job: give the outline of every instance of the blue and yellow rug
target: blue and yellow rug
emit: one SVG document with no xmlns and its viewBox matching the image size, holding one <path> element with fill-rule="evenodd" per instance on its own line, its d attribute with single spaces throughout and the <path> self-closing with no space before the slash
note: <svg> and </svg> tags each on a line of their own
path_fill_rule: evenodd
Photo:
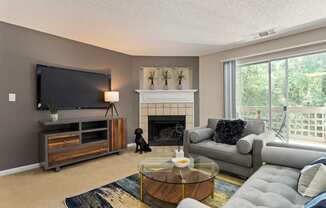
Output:
<svg viewBox="0 0 326 208">
<path fill-rule="evenodd" d="M 144 198 L 144 202 L 140 201 L 139 190 L 139 178 L 138 174 L 135 174 L 104 186 L 87 192 L 76 196 L 70 197 L 65 199 L 65 203 L 68 208 L 150 208 L 148 207 L 157 208 L 172 208 L 176 205 L 167 204 L 160 201 L 154 199 L 147 195 L 146 194 Z M 214 198 L 209 197 L 202 202 L 207 205 L 214 208 L 219 208 L 235 193 L 238 188 L 242 185 L 243 181 L 240 179 L 224 175 L 218 175 L 215 180 L 215 191 Z"/>
</svg>

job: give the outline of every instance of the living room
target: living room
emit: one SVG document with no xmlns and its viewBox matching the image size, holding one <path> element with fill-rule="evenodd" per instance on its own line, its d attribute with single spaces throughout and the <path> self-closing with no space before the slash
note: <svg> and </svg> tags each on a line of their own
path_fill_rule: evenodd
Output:
<svg viewBox="0 0 326 208">
<path fill-rule="evenodd" d="M 189 208 L 197 207 L 236 208 L 268 207 L 273 208 L 326 207 L 326 28 L 325 1 L 265 1 L 148 1 L 144 0 L 134 1 L 50 1 L 32 0 L 27 2 L 0 0 L 0 90 L 1 94 L 0 167 L 0 207 L 59 207 L 78 208 L 122 207 Z"/>
</svg>

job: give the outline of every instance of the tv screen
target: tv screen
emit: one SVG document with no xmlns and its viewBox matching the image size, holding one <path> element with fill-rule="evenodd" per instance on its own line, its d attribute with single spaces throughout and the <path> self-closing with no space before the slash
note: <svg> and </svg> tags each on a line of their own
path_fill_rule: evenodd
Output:
<svg viewBox="0 0 326 208">
<path fill-rule="evenodd" d="M 49 105 L 55 105 L 59 110 L 78 109 L 98 109 L 107 107 L 104 101 L 104 91 L 111 90 L 111 78 L 110 74 L 106 74 L 74 70 L 42 65 L 36 65 L 37 83 L 37 109 L 42 110 L 47 110 Z"/>
</svg>

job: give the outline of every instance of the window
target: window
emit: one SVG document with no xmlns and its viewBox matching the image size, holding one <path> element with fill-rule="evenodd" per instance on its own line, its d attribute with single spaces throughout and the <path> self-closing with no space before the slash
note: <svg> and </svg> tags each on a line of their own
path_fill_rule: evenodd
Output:
<svg viewBox="0 0 326 208">
<path fill-rule="evenodd" d="M 276 131 L 281 130 L 280 133 L 285 139 L 291 142 L 326 144 L 326 53 L 315 54 L 269 61 L 265 62 L 246 65 L 238 65 L 236 76 L 236 113 L 237 117 L 246 119 L 255 118 L 259 118 L 265 120 L 268 127 Z"/>
<path fill-rule="evenodd" d="M 246 118 L 244 119 L 256 118 L 259 111 L 262 119 L 267 120 L 268 118 L 268 63 L 259 63 L 261 64 L 256 64 L 241 66 L 237 68 L 236 79 L 236 109 L 237 117 Z"/>
</svg>

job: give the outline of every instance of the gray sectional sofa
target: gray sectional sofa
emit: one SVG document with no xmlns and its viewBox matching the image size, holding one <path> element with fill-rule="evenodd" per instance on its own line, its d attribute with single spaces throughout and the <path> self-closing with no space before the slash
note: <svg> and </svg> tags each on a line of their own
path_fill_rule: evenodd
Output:
<svg viewBox="0 0 326 208">
<path fill-rule="evenodd" d="M 304 146 L 270 142 L 265 145 L 262 150 L 262 159 L 265 164 L 256 171 L 242 186 L 222 208 L 302 208 L 306 202 L 310 200 L 309 198 L 301 196 L 297 191 L 297 184 L 301 169 L 306 165 L 326 154 L 326 148 L 316 148 Z M 186 199 L 181 201 L 177 208 L 207 208 L 207 206 L 200 203 L 200 202 L 190 199 Z"/>
<path fill-rule="evenodd" d="M 265 127 L 263 121 L 259 120 L 248 120 L 247 125 L 243 133 L 243 138 L 239 141 L 237 145 L 232 145 L 217 143 L 214 140 L 216 125 L 219 119 L 208 119 L 208 126 L 186 130 L 184 136 L 184 149 L 185 155 L 193 154 L 196 155 L 202 155 L 211 158 L 217 162 L 221 170 L 245 177 L 249 177 L 254 172 L 262 165 L 261 154 L 261 150 L 264 143 L 269 137 L 264 131 Z"/>
</svg>

